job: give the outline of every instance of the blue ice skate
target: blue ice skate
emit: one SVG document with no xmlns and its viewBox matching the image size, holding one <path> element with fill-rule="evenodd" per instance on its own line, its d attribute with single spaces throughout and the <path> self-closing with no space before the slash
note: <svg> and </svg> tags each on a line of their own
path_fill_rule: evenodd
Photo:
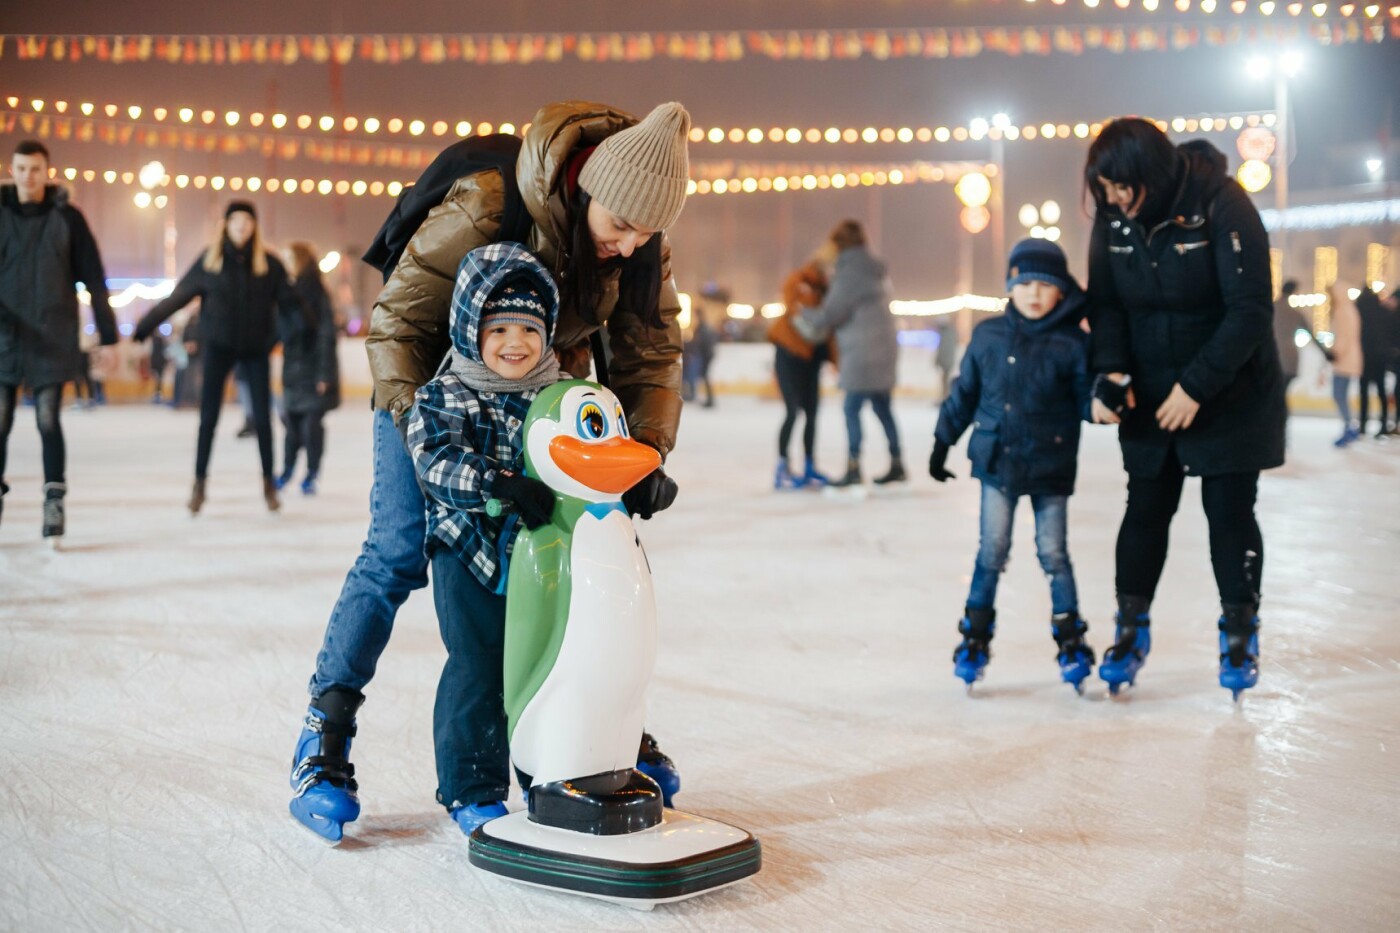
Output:
<svg viewBox="0 0 1400 933">
<path fill-rule="evenodd" d="M 831 484 L 831 478 L 817 470 L 812 460 L 806 460 L 803 474 L 796 480 L 801 487 L 809 489 L 820 489 Z"/>
<path fill-rule="evenodd" d="M 1087 625 L 1075 611 L 1052 616 L 1052 634 L 1058 646 L 1057 657 L 1062 681 L 1071 685 L 1079 695 L 1083 694 L 1082 682 L 1089 676 L 1095 663 L 1095 656 L 1091 647 L 1085 643 L 1083 637 L 1087 632 Z"/>
<path fill-rule="evenodd" d="M 1149 601 L 1136 597 L 1119 596 L 1119 610 L 1115 617 L 1117 623 L 1115 644 L 1106 652 L 1099 666 L 1100 677 L 1109 687 L 1110 694 L 1117 695 L 1123 684 L 1134 685 L 1136 676 L 1144 664 L 1151 647 L 1150 618 L 1148 614 Z"/>
<path fill-rule="evenodd" d="M 353 766 L 348 759 L 352 739 L 356 732 L 354 714 L 365 698 L 356 691 L 332 689 L 313 701 L 309 707 L 292 761 L 290 784 L 294 792 L 288 807 L 294 818 L 331 845 L 342 842 L 344 825 L 358 818 L 360 809 Z"/>
<path fill-rule="evenodd" d="M 1244 690 L 1257 686 L 1259 673 L 1258 666 L 1258 618 L 1252 605 L 1227 606 L 1219 620 L 1220 659 L 1219 678 L 1220 686 L 1231 691 L 1233 700 L 1238 703 Z"/>
<path fill-rule="evenodd" d="M 477 827 L 490 820 L 507 815 L 508 811 L 502 800 L 460 806 L 451 810 L 450 815 L 465 835 L 470 836 Z"/>
<path fill-rule="evenodd" d="M 660 750 L 656 740 L 648 733 L 643 733 L 636 768 L 656 782 L 662 793 L 664 807 L 673 807 L 672 797 L 681 789 L 681 781 L 679 773 L 672 760 Z"/>
<path fill-rule="evenodd" d="M 995 631 L 995 610 L 966 607 L 964 617 L 959 621 L 958 630 L 965 637 L 953 654 L 955 675 L 964 681 L 970 695 L 974 683 L 982 678 L 990 657 L 990 643 Z"/>
<path fill-rule="evenodd" d="M 775 491 L 798 489 L 802 487 L 803 480 L 791 472 L 788 457 L 780 457 L 775 470 L 773 487 Z"/>
</svg>

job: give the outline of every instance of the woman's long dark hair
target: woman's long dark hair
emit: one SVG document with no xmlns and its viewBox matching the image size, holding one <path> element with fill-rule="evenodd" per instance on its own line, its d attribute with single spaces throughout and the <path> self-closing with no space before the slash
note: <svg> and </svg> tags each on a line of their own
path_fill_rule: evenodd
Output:
<svg viewBox="0 0 1400 933">
<path fill-rule="evenodd" d="M 570 241 L 562 252 L 559 279 L 562 307 L 573 310 L 581 319 L 591 324 L 597 324 L 597 306 L 602 293 L 602 277 L 609 269 L 620 267 L 619 303 L 640 316 L 649 327 L 660 329 L 664 327 L 659 305 L 662 276 L 661 247 L 662 233 L 655 234 L 628 258 L 599 262 L 595 244 L 587 222 L 588 207 L 592 197 L 580 187 L 569 206 Z"/>
<path fill-rule="evenodd" d="M 1147 192 L 1137 218 L 1145 222 L 1163 214 L 1175 192 L 1178 158 L 1176 149 L 1166 135 L 1151 121 L 1134 117 L 1123 117 L 1108 122 L 1090 147 L 1085 166 L 1083 180 L 1086 192 L 1094 200 L 1096 216 L 1112 210 L 1099 181 L 1100 177 L 1131 188 L 1134 200 L 1143 192 Z"/>
</svg>

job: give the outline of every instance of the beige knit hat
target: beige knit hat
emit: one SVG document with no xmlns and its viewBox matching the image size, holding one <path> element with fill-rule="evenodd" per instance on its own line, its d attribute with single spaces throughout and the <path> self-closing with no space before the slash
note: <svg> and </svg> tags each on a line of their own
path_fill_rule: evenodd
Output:
<svg viewBox="0 0 1400 933">
<path fill-rule="evenodd" d="M 680 215 L 686 197 L 688 181 L 687 143 L 691 122 L 688 112 L 678 103 L 670 102 L 658 106 L 640 122 L 605 139 L 589 157 L 579 176 L 579 184 L 601 205 L 635 227 L 651 230 L 663 230 L 671 227 Z"/>
</svg>

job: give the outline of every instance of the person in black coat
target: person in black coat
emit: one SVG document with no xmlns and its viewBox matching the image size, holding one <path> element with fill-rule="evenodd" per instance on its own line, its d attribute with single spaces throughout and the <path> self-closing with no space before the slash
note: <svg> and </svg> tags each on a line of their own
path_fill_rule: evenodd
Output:
<svg viewBox="0 0 1400 933">
<path fill-rule="evenodd" d="M 241 363 L 249 378 L 263 478 L 263 492 L 268 511 L 278 511 L 280 504 L 273 479 L 273 456 L 270 408 L 269 355 L 279 338 L 279 320 L 304 316 L 300 300 L 293 291 L 282 263 L 264 248 L 252 203 L 235 200 L 228 204 L 218 237 L 176 285 L 171 295 L 159 302 L 140 320 L 133 338 L 145 341 L 161 323 L 197 297 L 201 299 L 200 329 L 203 375 L 194 487 L 188 505 L 191 514 L 198 514 L 206 498 L 207 471 L 227 380 L 235 366 Z"/>
<path fill-rule="evenodd" d="M 1115 551 L 1119 634 L 1099 670 L 1112 689 L 1133 681 L 1150 648 L 1149 611 L 1167 554 L 1169 528 L 1187 476 L 1201 476 L 1203 504 L 1209 524 L 1211 557 L 1221 601 L 1221 684 L 1237 692 L 1257 681 L 1257 613 L 1261 592 L 1263 541 L 1254 513 L 1259 471 L 1283 464 L 1286 411 L 1280 362 L 1272 334 L 1271 276 L 1267 236 L 1254 206 L 1236 182 L 1221 171 L 1220 160 L 1197 149 L 1176 148 L 1152 122 L 1127 117 L 1109 122 L 1089 150 L 1083 179 L 1096 205 L 1089 260 L 1089 300 L 1097 421 L 1117 424 L 1128 483 L 1128 503 Z"/>
<path fill-rule="evenodd" d="M 941 483 L 955 476 L 945 468 L 949 450 L 970 426 L 973 432 L 967 448 L 974 476 L 982 482 L 980 543 L 960 631 L 965 638 L 954 653 L 955 672 L 971 686 L 986 666 L 995 619 L 995 595 L 1010 552 L 1014 513 L 1019 497 L 1028 496 L 1035 516 L 1037 556 L 1050 582 L 1053 635 L 1058 643 L 1062 677 L 1077 688 L 1093 667 L 1093 651 L 1082 641 L 1087 627 L 1079 616 L 1077 590 L 1067 547 L 1067 503 L 1075 484 L 1081 423 L 1090 418 L 1091 388 L 1086 337 L 1080 326 L 1085 310 L 1085 295 L 1068 271 L 1065 256 L 1057 244 L 1041 239 L 1025 239 L 1012 249 L 1007 279 L 1011 300 L 1004 315 L 983 321 L 974 331 L 957 378 L 941 407 L 928 472 Z"/>
<path fill-rule="evenodd" d="M 1390 417 L 1386 380 L 1392 350 L 1391 315 L 1380 297 L 1369 285 L 1361 287 L 1355 302 L 1360 317 L 1363 366 L 1359 387 L 1360 401 L 1360 433 L 1365 433 L 1369 412 L 1370 395 L 1373 387 L 1378 398 L 1378 416 L 1375 437 L 1381 438 L 1394 431 L 1394 423 Z"/>
<path fill-rule="evenodd" d="M 44 480 L 42 535 L 56 546 L 65 532 L 66 450 L 60 422 L 60 407 L 64 383 L 77 379 L 84 368 L 85 357 L 79 345 L 79 304 L 75 284 L 82 282 L 91 296 L 94 323 L 102 346 L 118 342 L 116 322 L 109 304 L 104 270 L 96 242 L 81 212 L 70 203 L 67 188 L 48 183 L 49 153 L 41 143 L 28 139 L 17 144 L 9 168 L 15 184 L 0 187 L 0 510 L 9 487 L 4 482 L 8 438 L 13 424 L 21 383 L 33 393 L 41 442 Z"/>
<path fill-rule="evenodd" d="M 279 490 L 290 482 L 299 452 L 304 446 L 307 456 L 307 471 L 301 486 L 303 494 L 314 495 L 324 448 L 324 414 L 340 405 L 340 384 L 336 349 L 337 331 L 330 299 L 322 279 L 317 251 L 307 242 L 293 242 L 288 248 L 295 289 L 307 315 L 287 318 L 288 327 L 283 334 L 283 411 L 286 425 L 283 471 L 275 482 Z"/>
</svg>

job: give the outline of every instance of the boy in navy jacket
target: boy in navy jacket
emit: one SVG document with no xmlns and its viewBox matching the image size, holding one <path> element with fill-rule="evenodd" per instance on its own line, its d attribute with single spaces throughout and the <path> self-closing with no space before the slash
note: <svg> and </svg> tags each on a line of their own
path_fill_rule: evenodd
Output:
<svg viewBox="0 0 1400 933">
<path fill-rule="evenodd" d="M 1068 271 L 1064 253 L 1056 244 L 1038 238 L 1018 242 L 1010 256 L 1007 283 L 1011 298 L 1004 315 L 981 322 L 975 329 L 950 395 L 941 406 L 928 472 L 939 483 L 954 477 L 945 467 L 948 451 L 971 426 L 968 452 L 974 477 L 981 481 L 980 543 L 964 615 L 958 626 L 964 638 L 954 653 L 955 674 L 970 686 L 983 675 L 995 626 L 995 598 L 998 582 L 1009 555 L 1015 507 L 1019 497 L 1029 496 L 1035 517 L 1037 554 L 1051 585 L 1052 633 L 1056 641 L 1062 679 L 1080 690 L 1096 659 L 1083 638 L 1088 628 L 1078 613 L 1078 598 L 1067 546 L 1067 502 L 1074 489 L 1081 421 L 1090 420 L 1092 388 L 1086 335 L 1079 326 L 1085 314 L 1085 295 Z"/>
</svg>

